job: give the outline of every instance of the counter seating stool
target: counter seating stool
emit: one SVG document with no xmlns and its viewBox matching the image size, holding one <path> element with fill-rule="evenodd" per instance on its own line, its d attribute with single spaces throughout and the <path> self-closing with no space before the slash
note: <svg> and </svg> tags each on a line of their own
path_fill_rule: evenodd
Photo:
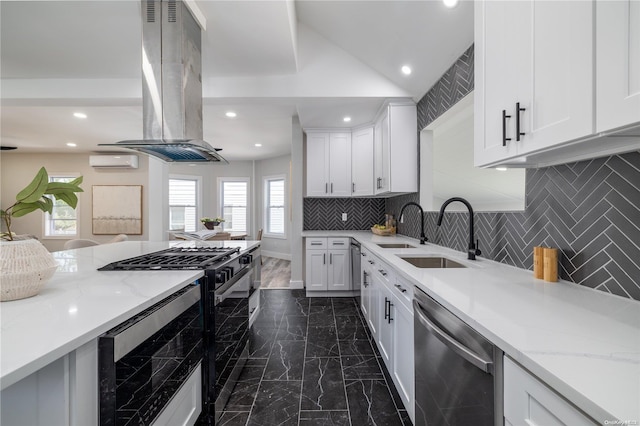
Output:
<svg viewBox="0 0 640 426">
<path fill-rule="evenodd" d="M 65 250 L 81 248 L 94 246 L 100 244 L 99 242 L 94 240 L 88 239 L 74 239 L 66 242 L 63 247 Z M 119 234 L 115 236 L 115 237 L 105 243 L 115 243 L 129 240 L 127 234 Z"/>
<path fill-rule="evenodd" d="M 63 245 L 64 250 L 75 249 L 94 246 L 99 245 L 100 243 L 96 241 L 89 239 L 73 239 L 66 242 L 65 241 L 64 247 Z"/>
</svg>

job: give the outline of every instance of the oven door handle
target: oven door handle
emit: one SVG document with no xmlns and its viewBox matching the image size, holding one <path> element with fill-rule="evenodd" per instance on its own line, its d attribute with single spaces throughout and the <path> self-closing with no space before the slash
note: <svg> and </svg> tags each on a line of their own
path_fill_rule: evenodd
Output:
<svg viewBox="0 0 640 426">
<path fill-rule="evenodd" d="M 492 373 L 493 369 L 493 362 L 489 362 L 483 359 L 474 352 L 455 339 L 437 326 L 426 316 L 422 306 L 415 298 L 413 301 L 414 310 L 420 323 L 446 346 L 451 350 L 473 365 L 486 373 Z"/>
<path fill-rule="evenodd" d="M 114 362 L 116 362 L 126 355 L 140 344 L 164 327 L 201 299 L 201 293 L 200 286 L 195 285 L 189 290 L 162 306 L 125 329 L 111 336 L 107 335 L 102 338 L 113 338 L 113 346 Z"/>
</svg>

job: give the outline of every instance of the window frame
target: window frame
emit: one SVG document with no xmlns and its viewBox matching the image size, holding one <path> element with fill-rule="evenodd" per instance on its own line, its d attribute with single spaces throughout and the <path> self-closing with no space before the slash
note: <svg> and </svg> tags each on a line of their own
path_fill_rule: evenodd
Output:
<svg viewBox="0 0 640 426">
<path fill-rule="evenodd" d="M 81 225 L 80 227 L 81 222 L 80 217 L 81 193 L 76 193 L 78 199 L 78 203 L 75 209 L 76 232 L 75 234 L 55 235 L 46 235 L 49 228 L 50 214 L 46 212 L 43 212 L 42 217 L 42 240 L 67 240 L 80 238 L 81 233 L 80 231 Z M 72 172 L 68 173 L 62 172 L 49 172 L 48 175 L 49 183 L 52 178 L 71 178 L 75 179 L 83 175 L 77 172 Z M 53 196 L 50 197 L 55 201 Z"/>
<path fill-rule="evenodd" d="M 224 194 L 223 187 L 225 182 L 241 182 L 247 184 L 246 205 L 246 231 L 230 230 L 225 227 L 226 221 L 221 224 L 223 231 L 230 232 L 243 232 L 250 236 L 252 227 L 251 218 L 251 202 L 252 198 L 251 189 L 251 177 L 218 177 L 217 180 L 218 195 L 217 200 L 217 209 L 219 217 L 224 217 Z"/>
<path fill-rule="evenodd" d="M 203 179 L 202 176 L 194 175 L 170 174 L 167 183 L 167 199 L 170 200 L 170 180 L 187 180 L 196 182 L 196 193 L 195 226 L 195 231 L 199 231 L 199 225 L 198 227 L 200 217 L 202 217 L 202 183 Z M 168 202 L 167 218 L 169 222 L 167 227 L 171 228 L 170 215 L 170 210 L 172 206 L 170 202 Z M 192 232 L 190 231 L 184 231 L 187 232 Z"/>
<path fill-rule="evenodd" d="M 288 182 L 286 174 L 279 174 L 277 175 L 263 176 L 263 213 L 262 217 L 263 227 L 263 237 L 279 239 L 288 239 L 287 224 L 287 217 L 289 197 L 288 196 Z M 268 222 L 269 196 L 268 189 L 269 191 L 269 182 L 274 181 L 278 181 L 283 180 L 283 196 L 284 200 L 283 209 L 283 233 L 277 233 L 269 232 Z"/>
</svg>

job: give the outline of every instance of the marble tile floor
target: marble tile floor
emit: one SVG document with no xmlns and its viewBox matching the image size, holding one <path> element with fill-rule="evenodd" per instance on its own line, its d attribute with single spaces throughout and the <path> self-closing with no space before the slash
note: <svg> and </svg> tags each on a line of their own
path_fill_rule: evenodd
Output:
<svg viewBox="0 0 640 426">
<path fill-rule="evenodd" d="M 223 413 L 219 426 L 362 426 L 366 425 L 389 426 L 408 426 L 411 422 L 385 368 L 367 327 L 363 323 L 355 298 L 306 298 L 304 290 L 278 290 L 262 289 L 261 314 L 252 327 L 250 339 L 250 357 Z"/>
<path fill-rule="evenodd" d="M 281 289 L 290 287 L 291 273 L 291 261 L 263 256 L 263 263 L 261 271 L 261 288 L 276 288 Z"/>
</svg>

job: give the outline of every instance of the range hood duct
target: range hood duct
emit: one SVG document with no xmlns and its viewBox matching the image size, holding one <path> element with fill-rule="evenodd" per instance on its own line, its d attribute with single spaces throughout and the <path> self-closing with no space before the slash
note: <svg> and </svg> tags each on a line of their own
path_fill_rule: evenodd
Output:
<svg viewBox="0 0 640 426">
<path fill-rule="evenodd" d="M 111 144 L 100 144 L 100 146 L 127 148 L 156 157 L 168 162 L 216 162 L 229 163 L 218 154 L 219 149 L 213 147 L 203 140 L 201 61 L 201 29 L 184 2 L 176 0 L 142 0 L 142 45 L 143 111 L 143 140 L 126 140 Z"/>
</svg>

